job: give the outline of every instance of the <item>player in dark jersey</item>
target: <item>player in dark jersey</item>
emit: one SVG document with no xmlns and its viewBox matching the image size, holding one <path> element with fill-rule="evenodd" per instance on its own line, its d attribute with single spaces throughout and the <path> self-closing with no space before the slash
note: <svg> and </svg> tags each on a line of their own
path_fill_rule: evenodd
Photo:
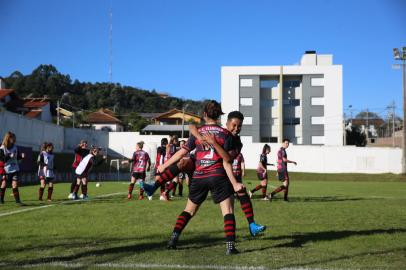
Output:
<svg viewBox="0 0 406 270">
<path fill-rule="evenodd" d="M 18 151 L 16 144 L 16 135 L 10 131 L 5 134 L 2 143 L 0 147 L 0 160 L 4 165 L 4 174 L 2 178 L 0 193 L 0 203 L 4 203 L 4 199 L 7 183 L 7 182 L 11 182 L 14 197 L 17 204 L 23 205 L 20 198 L 18 187 L 18 175 L 20 170 L 19 165 L 20 160 L 24 159 L 25 154 Z"/>
<path fill-rule="evenodd" d="M 86 140 L 81 140 L 79 144 L 74 150 L 74 161 L 72 165 L 72 172 L 73 180 L 70 187 L 70 193 L 68 197 L 69 199 L 73 199 L 74 193 L 74 189 L 78 181 L 80 183 L 76 177 L 75 171 L 82 159 L 90 153 L 90 151 L 88 148 L 88 144 Z M 83 194 L 83 189 L 82 192 Z"/>
<path fill-rule="evenodd" d="M 87 188 L 87 186 L 89 174 L 92 168 L 101 164 L 108 158 L 104 155 L 103 157 L 97 160 L 96 158 L 97 158 L 99 154 L 100 148 L 96 147 L 97 146 L 92 146 L 92 147 L 89 154 L 84 157 L 80 162 L 75 171 L 76 177 L 78 181 L 77 182 L 75 186 L 74 191 L 73 200 L 77 200 L 78 198 L 77 193 L 79 189 L 79 186 L 81 183 L 82 187 L 82 192 L 83 198 L 81 199 L 88 199 Z"/>
<path fill-rule="evenodd" d="M 155 169 L 155 175 L 157 176 L 160 174 L 157 172 L 157 168 L 167 160 L 166 157 L 167 150 L 166 150 L 168 143 L 168 139 L 166 138 L 162 138 L 161 141 L 161 145 L 157 148 L 157 152 L 156 157 L 154 171 Z M 161 196 L 165 191 L 165 186 L 163 185 L 158 187 L 162 188 L 161 189 Z M 144 182 L 139 183 L 142 185 L 143 183 Z M 149 196 L 150 199 L 153 197 Z"/>
<path fill-rule="evenodd" d="M 241 141 L 239 136 L 244 118 L 243 114 L 238 111 L 233 111 L 228 114 L 226 125 L 228 131 L 233 135 L 234 143 L 234 149 L 231 153 L 233 160 L 232 166 L 234 175 L 236 179 L 239 183 L 242 183 L 242 177 L 244 176 L 243 163 L 243 157 L 241 152 L 243 145 Z M 255 223 L 254 217 L 254 213 L 252 203 L 250 198 L 245 189 L 243 191 L 236 193 L 236 196 L 240 202 L 241 208 L 244 213 L 249 225 L 249 231 L 252 236 L 255 236 L 262 232 L 266 229 L 266 226 L 260 225 Z M 195 126 L 191 125 L 190 124 L 189 129 L 192 134 L 200 140 L 205 141 L 211 144 L 215 144 L 216 143 L 211 136 L 207 136 L 202 137 L 197 131 Z"/>
<path fill-rule="evenodd" d="M 273 164 L 268 163 L 267 159 L 267 155 L 270 153 L 271 149 L 269 145 L 265 144 L 263 148 L 262 153 L 260 156 L 260 161 L 257 168 L 257 173 L 258 179 L 262 182 L 253 189 L 249 191 L 249 196 L 252 197 L 253 193 L 259 190 L 260 189 L 262 189 L 262 196 L 263 200 L 268 200 L 267 196 L 266 195 L 268 180 L 267 169 L 267 165 L 269 165 L 273 166 Z"/>
<path fill-rule="evenodd" d="M 147 152 L 146 153 L 143 149 L 144 142 L 142 141 L 137 143 L 136 150 L 133 154 L 132 159 L 121 162 L 123 163 L 127 163 L 131 162 L 132 164 L 131 177 L 131 182 L 128 188 L 128 193 L 127 197 L 129 200 L 132 198 L 132 194 L 134 187 L 135 183 L 138 181 L 145 181 L 146 174 L 147 173 L 145 172 L 150 170 L 151 163 L 150 158 Z M 143 195 L 144 191 L 142 187 L 141 186 L 140 190 L 139 200 L 145 199 Z"/>
<path fill-rule="evenodd" d="M 203 135 L 209 133 L 214 135 L 215 139 L 221 147 L 214 145 L 210 147 L 206 147 L 198 140 L 194 136 L 190 136 L 185 146 L 181 149 L 165 163 L 158 168 L 158 172 L 163 172 L 167 167 L 177 162 L 182 156 L 196 148 L 195 159 L 196 168 L 189 186 L 189 197 L 185 209 L 178 217 L 167 248 L 174 249 L 181 233 L 189 221 L 196 213 L 210 191 L 214 202 L 219 203 L 224 219 L 224 229 L 226 237 L 226 254 L 233 254 L 238 253 L 235 247 L 235 220 L 232 199 L 233 193 L 241 191 L 245 187 L 240 183 L 238 183 L 232 173 L 231 158 L 226 159 L 222 159 L 219 152 L 224 151 L 222 155 L 226 156 L 228 151 L 233 150 L 233 141 L 231 133 L 217 125 L 217 120 L 222 113 L 220 104 L 213 100 L 206 103 L 203 112 L 205 123 L 198 131 Z"/>
<path fill-rule="evenodd" d="M 174 155 L 180 148 L 179 145 L 179 141 L 177 135 L 172 135 L 166 149 L 166 154 L 165 161 L 170 159 L 170 157 Z M 179 178 L 177 174 L 172 180 L 166 187 L 165 193 L 161 194 L 160 199 L 161 200 L 168 200 L 170 197 L 170 193 L 172 190 L 172 195 L 174 196 L 176 192 L 177 184 L 178 186 Z"/>
<path fill-rule="evenodd" d="M 284 201 L 288 202 L 289 181 L 289 177 L 288 173 L 287 166 L 288 163 L 292 163 L 296 166 L 298 164 L 294 161 L 288 160 L 286 150 L 289 146 L 290 140 L 288 139 L 284 139 L 282 145 L 282 146 L 279 150 L 277 156 L 278 159 L 277 168 L 278 177 L 279 181 L 283 182 L 283 184 L 270 193 L 269 197 L 268 195 L 270 201 L 272 201 L 273 197 L 278 193 L 282 191 L 284 191 Z"/>
</svg>

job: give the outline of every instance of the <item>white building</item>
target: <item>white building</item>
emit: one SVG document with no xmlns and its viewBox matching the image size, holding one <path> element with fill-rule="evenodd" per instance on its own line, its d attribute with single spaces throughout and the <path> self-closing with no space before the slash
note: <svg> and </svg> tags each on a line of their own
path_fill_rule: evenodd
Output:
<svg viewBox="0 0 406 270">
<path fill-rule="evenodd" d="M 342 65 L 333 65 L 333 55 L 318 55 L 313 51 L 308 51 L 302 57 L 299 65 L 279 66 L 232 66 L 222 67 L 221 74 L 221 101 L 223 111 L 228 112 L 238 110 L 244 114 L 245 118 L 241 134 L 243 141 L 248 142 L 281 142 L 283 138 L 289 138 L 294 144 L 311 145 L 327 145 L 336 146 L 343 145 L 343 116 L 342 85 Z M 227 116 L 225 115 L 222 120 L 224 125 Z"/>
</svg>

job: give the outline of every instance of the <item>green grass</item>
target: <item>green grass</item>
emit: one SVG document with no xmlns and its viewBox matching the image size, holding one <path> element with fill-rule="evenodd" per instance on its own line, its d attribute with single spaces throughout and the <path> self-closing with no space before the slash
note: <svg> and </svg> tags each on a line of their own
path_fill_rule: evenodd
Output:
<svg viewBox="0 0 406 270">
<path fill-rule="evenodd" d="M 278 198 L 271 203 L 253 198 L 256 222 L 269 226 L 265 234 L 255 239 L 249 236 L 247 224 L 237 201 L 236 207 L 237 229 L 237 246 L 241 254 L 231 257 L 224 256 L 223 222 L 219 208 L 208 199 L 184 231 L 176 251 L 166 250 L 165 246 L 177 216 L 183 209 L 186 199 L 176 198 L 170 203 L 161 202 L 155 197 L 153 201 L 126 201 L 127 183 L 103 183 L 99 189 L 91 182 L 89 189 L 91 200 L 87 202 L 66 203 L 68 184 L 55 185 L 55 206 L 6 216 L 0 216 L 0 268 L 9 269 L 30 265 L 35 269 L 59 269 L 66 263 L 77 269 L 100 269 L 106 263 L 123 264 L 110 267 L 116 269 L 138 263 L 178 265 L 262 266 L 266 269 L 292 268 L 353 269 L 404 269 L 406 265 L 406 183 L 402 181 L 357 181 L 360 177 L 344 175 L 342 180 L 337 176 L 336 181 L 327 181 L 300 179 L 300 174 L 292 174 L 290 195 L 291 203 L 286 203 Z M 6 204 L 0 206 L 0 214 L 45 205 L 35 201 L 38 186 L 21 187 L 21 196 L 27 206 L 17 207 L 7 190 Z M 119 192 L 124 194 L 101 198 L 96 196 Z M 250 188 L 256 185 L 258 180 L 245 181 Z M 275 186 L 280 184 L 274 180 L 269 184 Z"/>
</svg>

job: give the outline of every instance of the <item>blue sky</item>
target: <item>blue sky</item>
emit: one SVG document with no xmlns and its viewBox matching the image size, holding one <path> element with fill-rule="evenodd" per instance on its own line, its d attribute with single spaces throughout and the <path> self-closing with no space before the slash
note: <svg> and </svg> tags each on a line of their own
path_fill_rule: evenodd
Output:
<svg viewBox="0 0 406 270">
<path fill-rule="evenodd" d="M 384 114 L 385 107 L 394 99 L 400 112 L 402 93 L 401 71 L 392 69 L 392 48 L 406 46 L 406 1 L 401 0 L 341 1 L 316 0 L 308 1 L 290 1 L 192 0 L 115 0 L 62 0 L 58 1 L 44 0 L 0 0 L 0 76 L 7 76 L 16 69 L 27 75 L 40 64 L 53 64 L 60 72 L 70 74 L 72 78 L 82 81 L 108 81 L 109 45 L 109 8 L 112 2 L 113 12 L 113 81 L 127 85 L 167 92 L 174 96 L 196 99 L 209 98 L 220 100 L 220 67 L 224 65 L 284 65 L 297 63 L 304 51 L 311 50 L 334 55 L 334 63 L 343 65 L 344 108 L 351 104 L 355 110 L 367 108 Z"/>
</svg>

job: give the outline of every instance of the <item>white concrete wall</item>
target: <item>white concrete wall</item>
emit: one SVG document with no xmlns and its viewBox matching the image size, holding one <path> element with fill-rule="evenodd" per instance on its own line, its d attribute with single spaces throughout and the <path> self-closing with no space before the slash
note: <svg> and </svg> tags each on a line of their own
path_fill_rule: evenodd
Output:
<svg viewBox="0 0 406 270">
<path fill-rule="evenodd" d="M 145 150 L 150 156 L 153 162 L 155 162 L 156 154 L 156 148 L 160 145 L 161 139 L 165 137 L 169 140 L 169 136 L 159 135 L 140 135 L 139 132 L 109 132 L 109 146 L 110 152 L 114 152 L 118 154 L 126 157 L 131 158 L 134 151 L 135 151 L 136 143 L 140 141 L 144 141 L 144 146 L 143 150 Z"/>
<path fill-rule="evenodd" d="M 401 148 L 388 148 L 344 146 L 309 146 L 291 145 L 287 150 L 289 160 L 297 161 L 298 165 L 288 164 L 289 171 L 324 173 L 394 173 L 398 174 L 401 173 Z M 251 143 L 245 142 L 242 150 L 246 163 L 247 169 L 256 169 L 259 161 L 259 156 L 262 150 L 264 143 Z M 277 157 L 277 151 L 281 148 L 279 144 L 271 144 L 271 152 L 268 158 L 269 163 L 276 163 Z M 276 170 L 276 167 L 269 167 L 270 170 Z"/>
<path fill-rule="evenodd" d="M 55 151 L 58 152 L 62 151 L 64 147 L 64 128 L 50 123 L 35 119 L 30 119 L 21 115 L 13 113 L 6 111 L 2 111 L 0 114 L 0 135 L 2 139 L 6 132 L 10 131 L 16 134 L 17 138 L 17 144 L 23 146 L 31 147 L 35 150 L 38 150 L 40 145 L 45 141 L 54 143 Z"/>
<path fill-rule="evenodd" d="M 68 128 L 64 128 L 65 141 L 64 142 L 64 150 L 73 150 L 79 144 L 80 140 L 86 140 L 89 146 L 94 145 L 105 149 L 109 147 L 109 132 L 97 131 L 89 129 Z"/>
</svg>

